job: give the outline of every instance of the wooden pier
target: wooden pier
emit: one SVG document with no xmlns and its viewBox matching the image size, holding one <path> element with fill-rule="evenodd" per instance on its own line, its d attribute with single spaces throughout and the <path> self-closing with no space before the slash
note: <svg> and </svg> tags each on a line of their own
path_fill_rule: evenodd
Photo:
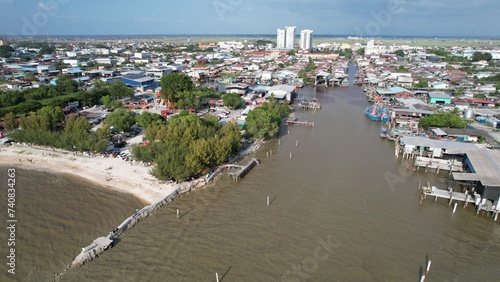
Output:
<svg viewBox="0 0 500 282">
<path fill-rule="evenodd" d="M 249 171 L 256 165 L 254 164 L 259 164 L 259 162 L 256 158 L 252 158 L 247 164 L 243 166 L 241 165 L 230 164 L 224 165 L 224 169 L 225 168 L 229 169 L 229 173 L 228 171 L 229 176 L 232 176 L 234 181 L 236 182 L 241 178 Z"/>
<path fill-rule="evenodd" d="M 418 188 L 420 192 L 420 205 L 427 196 L 434 197 L 434 201 L 437 201 L 438 198 L 444 198 L 449 200 L 449 206 L 455 201 L 463 202 L 464 207 L 466 207 L 468 203 L 474 203 L 475 201 L 474 197 L 467 192 L 463 193 L 459 192 L 454 192 L 452 188 L 450 188 L 447 190 L 443 189 L 439 189 L 434 186 L 432 186 L 428 183 L 426 187 L 422 187 L 419 181 Z"/>
<path fill-rule="evenodd" d="M 413 165 L 415 166 L 416 170 L 418 170 L 422 167 L 424 167 L 426 173 L 430 169 L 435 170 L 437 175 L 441 170 L 449 171 L 450 175 L 453 172 L 463 172 L 463 165 L 460 161 L 453 159 L 449 160 L 443 159 L 432 158 L 417 156 L 414 161 Z"/>
<path fill-rule="evenodd" d="M 300 121 L 298 121 L 298 118 L 294 117 L 290 117 L 285 121 L 286 125 L 297 125 L 310 126 L 314 127 L 314 122 Z"/>
</svg>

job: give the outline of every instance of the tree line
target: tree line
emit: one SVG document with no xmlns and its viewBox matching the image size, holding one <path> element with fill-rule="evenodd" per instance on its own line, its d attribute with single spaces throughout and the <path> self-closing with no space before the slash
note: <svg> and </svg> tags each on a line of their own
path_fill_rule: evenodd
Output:
<svg viewBox="0 0 500 282">
<path fill-rule="evenodd" d="M 8 113 L 5 117 L 4 122 L 5 129 L 13 131 L 8 136 L 17 142 L 22 142 L 60 148 L 72 151 L 89 151 L 97 153 L 103 152 L 106 148 L 111 134 L 110 127 L 105 125 L 96 130 L 95 132 L 91 131 L 91 126 L 85 117 L 81 116 L 73 116 L 66 118 L 60 107 L 52 106 L 47 106 L 42 108 L 37 112 L 21 118 L 17 121 L 12 113 Z"/>
</svg>

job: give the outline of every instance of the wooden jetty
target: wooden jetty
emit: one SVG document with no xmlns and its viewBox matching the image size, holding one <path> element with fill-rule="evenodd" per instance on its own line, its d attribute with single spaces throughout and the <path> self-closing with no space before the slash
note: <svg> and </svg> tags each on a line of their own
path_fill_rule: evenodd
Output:
<svg viewBox="0 0 500 282">
<path fill-rule="evenodd" d="M 321 104 L 314 99 L 312 100 L 306 99 L 301 100 L 296 106 L 297 107 L 303 109 L 312 109 L 314 110 L 321 109 Z"/>
<path fill-rule="evenodd" d="M 314 122 L 300 121 L 298 121 L 298 118 L 290 116 L 286 121 L 285 120 L 286 125 L 297 125 L 310 126 L 314 127 Z"/>
<path fill-rule="evenodd" d="M 444 159 L 431 158 L 425 157 L 417 156 L 414 161 L 413 165 L 415 166 L 416 170 L 418 170 L 422 167 L 424 167 L 426 173 L 430 169 L 435 170 L 437 175 L 441 170 L 449 171 L 450 174 L 455 171 L 456 172 L 463 172 L 463 163 L 455 159 L 448 160 Z"/>
<path fill-rule="evenodd" d="M 434 186 L 430 186 L 429 182 L 426 187 L 422 187 L 419 180 L 418 189 L 420 192 L 420 205 L 423 200 L 428 196 L 436 198 L 433 200 L 437 201 L 438 198 L 444 198 L 449 200 L 449 206 L 455 201 L 463 202 L 465 208 L 468 203 L 474 203 L 475 201 L 474 197 L 467 192 L 463 193 L 459 192 L 454 192 L 452 188 L 450 188 L 447 190 L 443 189 L 439 189 Z"/>
<path fill-rule="evenodd" d="M 257 164 L 259 164 L 259 162 L 256 158 L 252 158 L 246 165 L 242 166 L 243 165 L 230 164 L 224 165 L 224 169 L 225 168 L 229 169 L 229 173 L 228 171 L 229 176 L 232 176 L 234 181 L 236 182 L 241 178 Z"/>
</svg>

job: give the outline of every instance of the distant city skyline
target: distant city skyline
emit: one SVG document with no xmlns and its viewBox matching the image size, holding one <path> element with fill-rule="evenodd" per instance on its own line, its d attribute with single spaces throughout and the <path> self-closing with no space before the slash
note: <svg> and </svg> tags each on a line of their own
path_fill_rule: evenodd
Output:
<svg viewBox="0 0 500 282">
<path fill-rule="evenodd" d="M 296 26 L 298 30 L 311 29 L 317 35 L 347 35 L 369 37 L 387 36 L 486 37 L 500 37 L 500 31 L 495 28 L 500 25 L 500 18 L 496 14 L 500 9 L 500 2 L 492 0 L 471 1 L 467 0 L 398 0 L 375 1 L 353 0 L 349 1 L 331 0 L 215 0 L 211 1 L 199 0 L 172 1 L 148 0 L 139 2 L 132 0 L 112 1 L 36 0 L 0 0 L 0 36 L 89 35 L 130 35 L 221 34 L 274 34 L 277 27 Z"/>
</svg>

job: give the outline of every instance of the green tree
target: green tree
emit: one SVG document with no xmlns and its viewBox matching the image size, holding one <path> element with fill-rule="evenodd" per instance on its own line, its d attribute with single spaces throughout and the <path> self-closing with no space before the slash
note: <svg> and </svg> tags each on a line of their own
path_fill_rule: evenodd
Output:
<svg viewBox="0 0 500 282">
<path fill-rule="evenodd" d="M 457 128 L 464 128 L 468 125 L 455 113 L 441 113 L 439 114 L 433 114 L 423 118 L 419 119 L 419 127 L 427 129 L 431 127 Z"/>
<path fill-rule="evenodd" d="M 472 57 L 472 61 L 477 61 L 484 60 L 488 61 L 488 62 L 492 60 L 492 54 L 488 52 L 475 52 Z"/>
<path fill-rule="evenodd" d="M 213 161 L 213 151 L 211 146 L 209 142 L 205 139 L 199 139 L 191 143 L 189 147 L 189 152 L 186 156 L 185 161 L 189 171 L 193 174 L 201 174 L 202 170 L 209 166 Z"/>
<path fill-rule="evenodd" d="M 397 50 L 393 53 L 400 57 L 403 57 L 404 59 L 405 55 L 405 54 L 403 50 L 399 49 L 400 50 Z"/>
<path fill-rule="evenodd" d="M 109 86 L 109 94 L 117 100 L 123 98 L 132 96 L 134 92 L 133 89 L 125 85 L 123 82 L 119 81 L 113 81 Z"/>
<path fill-rule="evenodd" d="M 1 45 L 0 48 L 0 57 L 4 57 L 7 58 L 11 57 L 12 53 L 12 52 L 16 51 L 9 45 Z"/>
<path fill-rule="evenodd" d="M 55 50 L 55 48 L 51 46 L 48 45 L 50 44 L 43 44 L 40 49 L 38 53 L 40 55 L 50 54 L 54 54 Z"/>
<path fill-rule="evenodd" d="M 9 131 L 16 129 L 18 126 L 15 116 L 11 111 L 4 116 L 4 128 Z"/>
<path fill-rule="evenodd" d="M 111 103 L 112 99 L 110 95 L 106 95 L 102 97 L 101 96 L 101 100 L 103 104 L 106 108 L 111 108 Z"/>
<path fill-rule="evenodd" d="M 359 55 L 364 55 L 365 53 L 365 48 L 363 47 L 364 48 L 360 48 L 356 50 L 356 54 Z"/>
<path fill-rule="evenodd" d="M 290 49 L 287 53 L 287 55 L 291 56 L 295 56 L 296 54 L 296 52 L 293 48 L 291 51 Z"/>
<path fill-rule="evenodd" d="M 246 120 L 245 125 L 248 132 L 257 138 L 272 138 L 277 134 L 280 126 L 273 123 L 272 117 L 270 113 L 261 107 L 258 107 L 248 113 Z"/>
<path fill-rule="evenodd" d="M 191 91 L 182 91 L 177 94 L 177 101 L 176 106 L 177 108 L 186 110 L 192 108 L 199 108 L 200 106 L 200 99 L 196 94 L 195 92 Z"/>
<path fill-rule="evenodd" d="M 417 82 L 414 83 L 414 87 L 417 88 L 428 88 L 429 86 L 428 79 L 424 77 L 418 77 Z"/>
<path fill-rule="evenodd" d="M 316 66 L 312 58 L 310 56 L 308 62 L 308 63 L 306 67 L 305 66 L 305 71 L 307 72 L 314 71 L 316 68 Z"/>
<path fill-rule="evenodd" d="M 149 126 L 155 124 L 159 125 L 164 124 L 165 124 L 165 120 L 161 115 L 154 113 L 150 113 L 146 111 L 145 111 L 135 117 L 135 119 L 136 123 L 141 127 L 145 129 Z"/>
<path fill-rule="evenodd" d="M 58 93 L 61 94 L 75 93 L 78 89 L 78 83 L 72 79 L 69 75 L 65 74 L 61 74 L 57 76 L 57 80 L 55 88 Z"/>
<path fill-rule="evenodd" d="M 64 113 L 61 107 L 53 106 L 45 106 L 38 110 L 38 115 L 42 116 L 48 121 L 48 125 L 51 130 L 55 129 L 56 124 L 59 122 L 63 121 L 64 115 Z"/>
<path fill-rule="evenodd" d="M 135 116 L 133 112 L 127 109 L 118 109 L 108 114 L 106 118 L 106 122 L 120 132 L 124 132 L 129 131 L 131 126 L 136 123 L 135 122 Z"/>
<path fill-rule="evenodd" d="M 182 74 L 174 73 L 169 75 L 161 77 L 161 97 L 169 103 L 175 104 L 178 98 L 177 97 L 178 93 L 185 91 L 192 91 L 194 86 L 191 80 L 188 76 Z"/>
<path fill-rule="evenodd" d="M 223 96 L 223 101 L 224 105 L 230 107 L 228 108 L 235 109 L 241 107 L 245 102 L 241 97 L 239 94 L 233 93 L 228 93 Z"/>
</svg>

